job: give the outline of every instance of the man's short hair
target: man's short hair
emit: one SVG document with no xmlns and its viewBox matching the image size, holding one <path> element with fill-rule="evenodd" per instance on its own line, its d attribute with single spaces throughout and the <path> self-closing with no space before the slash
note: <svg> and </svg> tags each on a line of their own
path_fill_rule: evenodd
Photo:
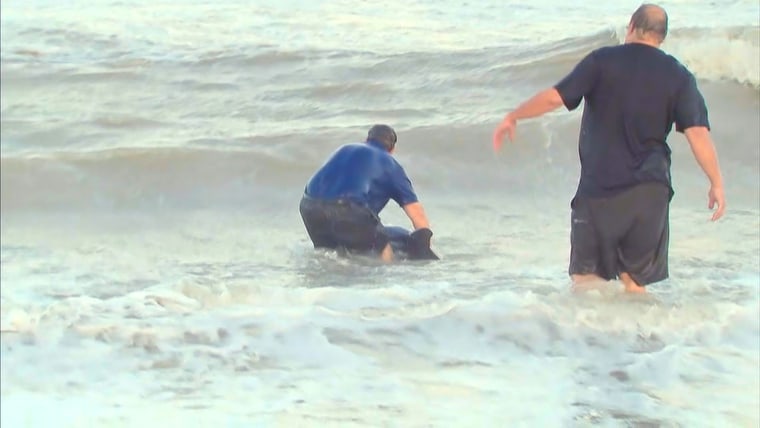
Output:
<svg viewBox="0 0 760 428">
<path fill-rule="evenodd" d="M 378 141 L 384 145 L 388 151 L 392 151 L 395 146 L 397 141 L 397 136 L 395 131 L 390 126 L 383 124 L 376 124 L 369 129 L 367 137 L 367 141 L 372 140 Z"/>
<path fill-rule="evenodd" d="M 660 42 L 664 41 L 668 31 L 668 16 L 664 9 L 654 4 L 642 4 L 633 14 L 631 18 L 630 23 L 632 30 L 638 31 L 642 35 L 648 33 L 655 35 Z"/>
</svg>

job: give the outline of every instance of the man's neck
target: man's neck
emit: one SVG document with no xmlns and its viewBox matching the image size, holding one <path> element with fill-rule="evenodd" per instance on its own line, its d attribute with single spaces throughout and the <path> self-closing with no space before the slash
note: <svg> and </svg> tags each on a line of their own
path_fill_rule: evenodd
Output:
<svg viewBox="0 0 760 428">
<path fill-rule="evenodd" d="M 641 44 L 649 46 L 656 48 L 660 48 L 660 43 L 651 39 L 643 38 L 632 38 L 627 40 L 626 39 L 626 43 L 632 43 Z"/>
</svg>

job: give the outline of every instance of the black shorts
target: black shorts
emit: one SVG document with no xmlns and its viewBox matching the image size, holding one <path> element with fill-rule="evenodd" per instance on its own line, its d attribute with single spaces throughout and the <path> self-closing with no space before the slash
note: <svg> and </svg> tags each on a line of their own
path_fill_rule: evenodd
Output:
<svg viewBox="0 0 760 428">
<path fill-rule="evenodd" d="M 576 197 L 572 203 L 571 226 L 571 252 L 568 274 L 595 274 L 606 280 L 617 279 L 621 273 L 628 273 L 640 287 L 668 278 L 669 213 L 670 191 L 668 187 L 658 183 L 648 183 L 638 185 L 610 198 L 594 198 Z"/>
<path fill-rule="evenodd" d="M 331 201 L 314 199 L 305 195 L 300 202 L 300 213 L 308 234 L 315 248 L 340 249 L 359 252 L 382 251 L 389 242 L 389 238 L 377 215 L 367 208 L 348 200 L 339 200 Z"/>
</svg>

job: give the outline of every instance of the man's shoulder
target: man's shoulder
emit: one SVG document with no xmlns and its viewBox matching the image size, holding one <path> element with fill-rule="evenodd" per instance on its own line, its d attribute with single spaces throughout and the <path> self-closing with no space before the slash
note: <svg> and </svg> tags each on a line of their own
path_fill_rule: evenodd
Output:
<svg viewBox="0 0 760 428">
<path fill-rule="evenodd" d="M 610 45 L 608 46 L 604 46 L 591 50 L 591 54 L 595 56 L 601 56 L 616 52 L 620 50 L 623 45 Z"/>
<path fill-rule="evenodd" d="M 640 45 L 633 43 L 624 43 L 618 45 L 601 47 L 592 51 L 589 55 L 600 61 L 622 61 L 624 62 L 633 60 L 638 61 L 651 61 L 652 66 L 664 67 L 670 72 L 675 72 L 680 74 L 685 77 L 691 76 L 690 70 L 674 56 L 666 52 L 659 48 Z"/>
<path fill-rule="evenodd" d="M 597 64 L 603 64 L 612 61 L 618 61 L 623 60 L 628 56 L 625 45 L 615 45 L 611 46 L 605 46 L 596 48 L 587 53 L 585 59 L 586 61 L 590 60 Z"/>
<path fill-rule="evenodd" d="M 670 66 L 673 70 L 678 72 L 685 76 L 691 76 L 691 72 L 686 65 L 682 63 L 679 59 L 672 55 L 660 49 L 658 49 L 660 55 L 663 61 Z"/>
<path fill-rule="evenodd" d="M 626 48 L 624 44 L 616 45 L 605 46 L 599 47 L 594 49 L 589 52 L 588 56 L 598 59 L 622 55 Z"/>
<path fill-rule="evenodd" d="M 360 150 L 366 148 L 366 145 L 362 143 L 354 142 L 350 142 L 348 143 L 344 143 L 337 149 L 340 150 Z"/>
<path fill-rule="evenodd" d="M 345 143 L 339 146 L 335 151 L 335 156 L 344 156 L 353 154 L 358 152 L 367 151 L 371 149 L 365 144 L 356 142 L 352 142 L 350 143 Z"/>
<path fill-rule="evenodd" d="M 374 159 L 375 164 L 384 168 L 388 168 L 393 166 L 397 163 L 393 157 L 387 151 L 381 150 L 376 147 L 371 146 L 364 142 L 353 142 L 351 143 L 344 143 L 334 152 L 333 159 L 336 160 L 346 161 L 346 159 Z"/>
</svg>

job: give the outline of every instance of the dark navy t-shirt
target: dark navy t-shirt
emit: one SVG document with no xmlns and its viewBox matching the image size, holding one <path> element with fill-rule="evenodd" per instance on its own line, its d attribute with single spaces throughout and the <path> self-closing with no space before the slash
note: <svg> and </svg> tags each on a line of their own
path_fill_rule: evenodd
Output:
<svg viewBox="0 0 760 428">
<path fill-rule="evenodd" d="M 325 200 L 347 199 L 367 207 L 378 215 L 391 198 L 402 207 L 418 201 L 409 178 L 402 167 L 380 143 L 371 140 L 366 143 L 356 143 L 344 145 L 336 151 L 308 182 L 305 191 L 307 195 L 313 198 Z"/>
<path fill-rule="evenodd" d="M 585 99 L 579 138 L 579 152 L 581 164 L 581 174 L 576 196 L 603 197 L 611 196 L 634 185 L 646 182 L 660 182 L 668 186 L 673 194 L 670 172 L 670 148 L 666 141 L 674 122 L 679 133 L 692 126 L 709 126 L 707 109 L 693 75 L 674 58 L 655 47 L 637 43 L 626 44 L 598 49 L 588 55 L 563 79 L 555 86 L 568 110 L 574 110 Z"/>
</svg>

